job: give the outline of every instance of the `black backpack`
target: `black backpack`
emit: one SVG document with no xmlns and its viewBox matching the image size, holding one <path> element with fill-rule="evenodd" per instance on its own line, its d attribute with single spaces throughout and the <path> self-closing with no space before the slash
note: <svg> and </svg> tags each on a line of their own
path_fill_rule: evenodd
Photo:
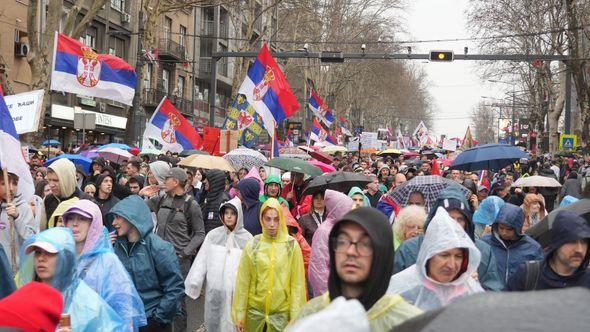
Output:
<svg viewBox="0 0 590 332">
<path fill-rule="evenodd" d="M 540 275 L 541 261 L 527 261 L 525 264 L 525 268 L 526 274 L 524 291 L 536 290 L 538 283 Z"/>
</svg>

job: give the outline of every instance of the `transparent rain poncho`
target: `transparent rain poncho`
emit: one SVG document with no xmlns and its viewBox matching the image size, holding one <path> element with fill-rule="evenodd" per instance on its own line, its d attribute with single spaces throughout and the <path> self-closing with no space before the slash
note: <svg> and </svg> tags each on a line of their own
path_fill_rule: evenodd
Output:
<svg viewBox="0 0 590 332">
<path fill-rule="evenodd" d="M 233 207 L 237 212 L 238 217 L 235 227 L 232 232 L 225 226 L 221 226 L 212 230 L 207 234 L 185 281 L 185 291 L 188 296 L 196 300 L 200 295 L 203 284 L 206 279 L 205 308 L 204 318 L 207 331 L 235 331 L 235 326 L 230 318 L 233 295 L 238 268 L 243 248 L 253 236 L 244 229 L 241 202 L 237 197 L 221 205 L 219 215 L 222 216 L 225 209 Z"/>
<path fill-rule="evenodd" d="M 232 319 L 235 324 L 243 325 L 245 331 L 252 332 L 265 330 L 269 332 L 282 331 L 290 321 L 296 317 L 306 300 L 304 264 L 300 247 L 296 240 L 288 234 L 286 222 L 280 203 L 275 198 L 269 198 L 260 209 L 259 219 L 261 219 L 264 211 L 269 207 L 278 211 L 280 222 L 276 236 L 269 236 L 263 226 L 263 233 L 256 236 L 248 242 L 241 256 L 232 306 Z"/>
<path fill-rule="evenodd" d="M 467 234 L 456 221 L 452 219 L 444 208 L 439 207 L 427 230 L 415 264 L 392 276 L 387 292 L 391 294 L 399 294 L 410 303 L 425 311 L 433 310 L 445 306 L 459 298 L 483 291 L 479 283 L 472 276 L 479 266 L 481 254 Z M 453 281 L 446 283 L 441 283 L 434 280 L 427 275 L 427 263 L 434 255 L 454 248 L 463 248 L 468 250 L 468 264 L 464 272 Z"/>
<path fill-rule="evenodd" d="M 36 275 L 34 267 L 34 251 L 25 254 L 27 246 L 36 242 L 44 242 L 49 243 L 57 249 L 57 258 L 55 272 L 50 285 L 61 292 L 64 300 L 64 313 L 70 314 L 72 329 L 77 332 L 88 331 L 126 331 L 127 329 L 121 317 L 93 290 L 82 280 L 76 276 L 77 268 L 76 250 L 73 236 L 70 229 L 61 227 L 54 227 L 33 236 L 26 240 L 20 250 L 21 262 L 18 274 L 15 278 L 18 287 L 36 279 Z"/>
</svg>

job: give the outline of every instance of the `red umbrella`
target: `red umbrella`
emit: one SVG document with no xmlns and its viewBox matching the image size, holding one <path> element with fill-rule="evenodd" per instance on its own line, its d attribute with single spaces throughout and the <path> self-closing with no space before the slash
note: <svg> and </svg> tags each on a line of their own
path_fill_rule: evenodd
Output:
<svg viewBox="0 0 590 332">
<path fill-rule="evenodd" d="M 406 152 L 402 155 L 406 158 L 418 157 L 421 155 L 418 152 L 410 151 Z"/>
<path fill-rule="evenodd" d="M 332 166 L 330 165 L 317 160 L 308 160 L 310 161 L 306 161 L 310 164 L 321 169 L 323 173 L 329 173 L 334 172 L 337 170 Z"/>
<path fill-rule="evenodd" d="M 319 161 L 327 164 L 331 164 L 333 162 L 334 158 L 328 154 L 324 152 L 320 151 L 312 151 L 314 152 L 309 152 L 309 155 L 313 158 Z"/>
<path fill-rule="evenodd" d="M 133 147 L 128 150 L 128 153 L 129 151 L 132 155 L 136 156 L 140 153 L 140 149 L 137 147 Z"/>
</svg>

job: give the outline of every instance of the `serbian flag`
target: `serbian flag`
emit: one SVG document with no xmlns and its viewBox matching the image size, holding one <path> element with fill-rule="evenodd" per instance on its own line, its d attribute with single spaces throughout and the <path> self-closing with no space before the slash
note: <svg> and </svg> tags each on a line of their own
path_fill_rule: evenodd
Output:
<svg viewBox="0 0 590 332">
<path fill-rule="evenodd" d="M 133 67 L 123 60 L 113 55 L 98 54 L 89 47 L 72 38 L 56 32 L 55 38 L 52 73 L 51 78 L 51 90 L 67 92 L 76 94 L 113 100 L 124 104 L 131 105 L 134 97 L 136 84 L 136 74 Z"/>
<path fill-rule="evenodd" d="M 238 92 L 245 95 L 248 102 L 260 116 L 263 120 L 263 124 L 268 133 L 272 135 L 278 123 L 290 117 L 296 112 L 299 107 L 296 97 L 292 91 L 285 77 L 265 44 L 264 43 L 256 59 L 249 68 L 247 75 Z"/>
<path fill-rule="evenodd" d="M 332 136 L 329 133 L 320 123 L 317 118 L 314 118 L 313 124 L 311 130 L 310 136 L 310 140 L 313 141 L 321 143 L 325 143 L 329 144 L 336 145 L 338 144 L 337 140 Z"/>
<path fill-rule="evenodd" d="M 31 175 L 29 166 L 25 160 L 13 119 L 10 114 L 2 93 L 0 93 L 0 168 L 5 169 L 10 173 L 18 176 L 18 187 L 16 195 L 25 202 L 29 202 L 34 193 L 34 183 Z M 0 219 L 0 226 L 2 226 L 3 221 Z"/>
<path fill-rule="evenodd" d="M 328 108 L 314 90 L 312 90 L 311 93 L 308 105 L 309 108 L 315 116 L 321 120 L 327 127 L 330 127 L 334 120 L 333 111 Z"/>
<path fill-rule="evenodd" d="M 180 113 L 169 100 L 167 97 L 164 97 L 154 112 L 146 127 L 143 137 L 144 142 L 152 139 L 160 143 L 163 151 L 180 152 L 184 150 L 200 150 L 204 144 L 201 137 L 196 131 L 194 127 Z"/>
<path fill-rule="evenodd" d="M 340 129 L 342 133 L 343 134 L 350 137 L 354 136 L 346 127 L 346 119 L 342 116 L 341 115 L 338 117 L 339 125 Z"/>
</svg>

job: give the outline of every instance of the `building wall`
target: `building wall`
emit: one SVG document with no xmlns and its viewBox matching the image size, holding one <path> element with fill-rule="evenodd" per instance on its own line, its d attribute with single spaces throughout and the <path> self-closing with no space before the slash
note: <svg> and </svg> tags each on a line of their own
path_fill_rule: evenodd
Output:
<svg viewBox="0 0 590 332">
<path fill-rule="evenodd" d="M 7 94 L 24 92 L 30 90 L 31 72 L 26 58 L 15 56 L 15 39 L 26 42 L 28 0 L 3 0 L 0 9 L 0 81 Z M 20 31 L 21 37 L 17 39 L 19 33 L 16 31 Z"/>
</svg>

